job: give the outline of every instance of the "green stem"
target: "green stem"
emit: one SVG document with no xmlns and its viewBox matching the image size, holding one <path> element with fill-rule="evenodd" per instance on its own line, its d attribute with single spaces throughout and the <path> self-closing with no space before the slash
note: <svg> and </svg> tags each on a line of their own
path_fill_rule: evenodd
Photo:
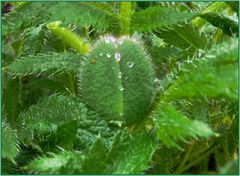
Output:
<svg viewBox="0 0 240 176">
<path fill-rule="evenodd" d="M 185 164 L 187 162 L 192 151 L 195 143 L 194 143 L 192 144 L 191 144 L 184 157 L 183 160 L 176 170 L 177 173 Z"/>
<path fill-rule="evenodd" d="M 80 37 L 75 33 L 68 29 L 64 27 L 60 27 L 61 22 L 57 21 L 58 22 L 54 22 L 47 24 L 48 29 L 56 36 L 60 39 L 66 44 L 77 51 L 78 52 L 82 54 L 87 54 L 89 52 L 90 48 L 90 47 L 89 43 L 86 43 L 83 38 Z"/>
<path fill-rule="evenodd" d="M 132 7 L 131 2 L 120 2 L 120 11 L 119 15 L 120 25 L 121 29 L 120 34 L 124 35 L 128 35 L 130 33 L 131 17 L 132 11 Z"/>
<path fill-rule="evenodd" d="M 198 163 L 203 159 L 213 152 L 214 151 L 216 146 L 215 145 L 214 143 L 209 149 L 206 149 L 208 150 L 204 152 L 206 153 L 204 153 L 199 157 L 195 160 L 191 160 L 193 161 L 183 167 L 178 169 L 178 170 L 175 171 L 175 173 L 182 173 L 193 166 Z"/>
</svg>

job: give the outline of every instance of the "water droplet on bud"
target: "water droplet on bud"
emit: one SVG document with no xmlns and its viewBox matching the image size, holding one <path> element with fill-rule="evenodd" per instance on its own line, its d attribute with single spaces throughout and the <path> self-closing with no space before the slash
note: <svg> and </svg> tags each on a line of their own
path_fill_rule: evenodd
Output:
<svg viewBox="0 0 240 176">
<path fill-rule="evenodd" d="M 121 80 L 122 76 L 122 72 L 119 72 L 118 78 L 120 78 Z"/>
<path fill-rule="evenodd" d="M 134 62 L 127 62 L 128 67 L 131 68 L 134 66 Z"/>
<path fill-rule="evenodd" d="M 105 55 L 109 58 L 112 56 L 110 55 L 112 54 L 108 53 Z"/>
<path fill-rule="evenodd" d="M 119 52 L 115 53 L 115 58 L 118 63 L 121 59 L 121 56 Z"/>
<path fill-rule="evenodd" d="M 121 85 L 119 88 L 120 91 L 123 91 L 124 89 Z"/>
</svg>

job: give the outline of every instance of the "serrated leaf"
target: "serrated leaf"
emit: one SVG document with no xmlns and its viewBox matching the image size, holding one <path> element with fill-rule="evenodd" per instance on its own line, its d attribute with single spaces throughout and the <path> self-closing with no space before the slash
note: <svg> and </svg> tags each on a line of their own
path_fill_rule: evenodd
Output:
<svg viewBox="0 0 240 176">
<path fill-rule="evenodd" d="M 200 8 L 201 12 L 201 13 L 216 12 L 222 12 L 227 9 L 228 9 L 228 4 L 227 6 L 226 2 L 216 2 L 206 3 L 205 1 L 205 5 Z M 207 23 L 205 20 L 199 17 L 196 17 L 196 18 L 192 20 L 192 24 L 196 26 L 201 27 Z M 199 4 L 199 2 L 196 2 L 196 4 Z"/>
<path fill-rule="evenodd" d="M 224 97 L 235 100 L 238 98 L 237 83 L 238 67 L 237 63 L 238 55 L 238 43 L 236 39 L 230 40 L 215 46 L 202 58 L 196 59 L 182 67 L 177 79 L 169 89 L 165 92 L 163 96 L 167 101 L 175 99 L 190 97 Z"/>
<path fill-rule="evenodd" d="M 8 160 L 14 161 L 14 159 L 17 153 L 17 141 L 15 132 L 10 127 L 8 124 L 3 124 L 2 127 L 2 157 L 5 158 L 10 159 Z"/>
<path fill-rule="evenodd" d="M 190 24 L 186 24 L 186 25 L 177 26 L 173 26 L 170 28 L 162 30 L 161 29 L 157 31 L 157 35 L 164 40 L 164 42 L 168 44 L 170 46 L 174 46 L 181 49 L 185 50 L 189 50 L 190 53 L 192 53 L 197 49 L 204 49 L 206 46 L 208 41 L 206 37 L 200 34 L 200 32 Z"/>
<path fill-rule="evenodd" d="M 30 170 L 36 173 L 47 174 L 59 174 L 70 173 L 74 173 L 74 166 L 70 163 L 73 162 L 78 163 L 80 166 L 81 159 L 79 153 L 67 151 L 64 151 L 58 154 L 53 154 L 53 153 L 49 156 L 43 156 L 36 159 L 30 162 L 26 167 L 27 170 Z"/>
<path fill-rule="evenodd" d="M 185 11 L 186 12 L 177 11 L 176 9 L 169 7 L 168 8 L 159 6 L 154 6 L 156 7 L 150 7 L 144 10 L 137 12 L 133 15 L 132 26 L 132 31 L 148 31 L 163 27 L 175 25 L 181 23 L 182 23 L 193 18 L 196 14 L 194 13 L 189 12 Z"/>
<path fill-rule="evenodd" d="M 55 74 L 59 73 L 59 74 L 64 72 L 76 74 L 78 72 L 81 58 L 83 58 L 79 55 L 75 53 L 42 53 L 35 56 L 31 55 L 26 57 L 20 58 L 21 59 L 15 61 L 6 67 L 5 70 L 13 75 L 18 76 L 22 76 L 33 75 L 37 76 L 42 74 L 50 77 L 54 75 Z"/>
<path fill-rule="evenodd" d="M 35 55 L 40 52 L 43 47 L 44 43 L 44 40 L 46 40 L 46 36 L 47 29 L 45 25 L 46 24 L 40 24 L 40 25 L 28 28 L 24 31 L 23 36 L 23 41 L 22 52 L 25 56 L 28 55 Z"/>
<path fill-rule="evenodd" d="M 109 5 L 104 3 L 88 2 L 75 2 L 71 3 L 65 2 L 60 2 L 62 3 L 58 3 L 50 8 L 49 11 L 51 15 L 49 19 L 49 21 L 63 20 L 64 23 L 68 25 L 72 23 L 80 27 L 86 27 L 90 25 L 99 30 L 112 29 L 117 29 L 119 25 L 117 16 L 112 12 L 112 10 Z M 59 12 L 59 9 L 65 9 L 65 11 Z M 101 23 L 98 22 L 101 21 Z M 95 15 L 90 15 L 93 14 Z"/>
<path fill-rule="evenodd" d="M 143 132 L 138 134 L 130 134 L 126 131 L 120 132 L 115 136 L 114 141 L 111 146 L 108 153 L 101 138 L 99 136 L 96 140 L 84 153 L 80 153 L 67 151 L 63 151 L 58 154 L 53 154 L 50 156 L 41 157 L 31 162 L 26 168 L 37 173 L 47 173 L 62 174 L 66 173 L 79 174 L 97 174 L 101 173 L 106 174 L 116 173 L 119 174 L 123 173 L 132 174 L 142 173 L 146 169 L 148 168 L 148 163 L 150 160 L 152 155 L 156 148 L 156 144 L 152 135 Z"/>
<path fill-rule="evenodd" d="M 213 12 L 207 12 L 209 13 L 205 13 L 200 15 L 198 15 L 202 18 L 206 20 L 214 26 L 220 28 L 226 34 L 230 36 L 233 36 L 234 34 L 238 36 L 238 25 L 237 21 L 235 21 L 219 13 Z"/>
<path fill-rule="evenodd" d="M 82 171 L 85 175 L 86 173 L 91 174 L 98 174 L 103 173 L 104 168 L 105 170 L 106 165 L 104 161 L 106 158 L 106 150 L 104 146 L 104 144 L 100 138 L 98 138 L 88 150 L 85 155 L 84 158 L 84 160 L 82 164 Z"/>
<path fill-rule="evenodd" d="M 137 133 L 131 134 L 126 133 L 126 131 L 124 131 L 117 134 L 114 139 L 106 160 L 107 166 L 108 166 L 105 172 L 107 174 L 111 173 L 116 174 L 139 174 L 141 173 L 149 167 L 148 163 L 151 159 L 152 155 L 156 148 L 156 144 L 154 140 L 154 136 L 151 135 L 144 132 Z"/>
<path fill-rule="evenodd" d="M 66 149 L 71 149 L 72 145 L 76 142 L 77 128 L 77 121 L 75 120 L 74 120 L 64 123 L 57 127 L 57 129 L 55 133 L 51 134 L 50 138 L 49 136 L 49 142 L 50 140 L 52 144 L 50 145 L 58 145 Z"/>
<path fill-rule="evenodd" d="M 53 95 L 43 100 L 38 103 L 38 104 L 31 107 L 25 112 L 20 115 L 21 123 L 21 127 L 19 130 L 19 134 L 22 140 L 27 142 L 32 141 L 39 143 L 44 147 L 48 147 L 49 146 L 55 149 L 57 144 L 61 146 L 61 147 L 68 148 L 74 144 L 78 148 L 82 150 L 84 149 L 94 141 L 100 132 L 105 138 L 111 137 L 111 132 L 106 123 L 97 114 L 92 111 L 88 110 L 84 104 L 80 103 L 78 99 L 72 96 L 57 95 Z M 52 150 L 52 148 L 46 148 L 46 150 Z M 51 144 L 53 145 L 46 145 Z"/>
<path fill-rule="evenodd" d="M 116 167 L 116 168 L 113 173 L 116 174 L 139 174 L 141 173 L 149 167 L 148 163 L 151 159 L 152 155 L 156 148 L 156 146 L 154 143 L 154 138 L 149 134 L 144 133 L 141 133 L 137 134 L 133 134 L 133 136 L 128 139 L 129 143 L 123 153 L 118 153 L 120 154 L 118 160 L 113 163 Z M 123 141 L 123 146 L 125 142 L 128 143 L 126 142 L 128 141 Z M 119 152 L 120 151 L 125 148 L 120 149 L 120 148 Z"/>
<path fill-rule="evenodd" d="M 160 140 L 167 146 L 169 147 L 176 146 L 174 147 L 179 147 L 178 142 L 182 141 L 183 142 L 187 142 L 187 141 L 190 137 L 197 138 L 198 136 L 207 138 L 212 136 L 215 134 L 208 125 L 202 122 L 197 120 L 193 120 L 189 119 L 184 115 L 175 109 L 175 107 L 170 104 L 168 104 L 160 103 L 154 112 L 152 116 L 153 119 L 155 119 L 157 135 Z"/>
<path fill-rule="evenodd" d="M 26 2 L 9 13 L 5 14 L 2 20 L 3 20 L 3 36 L 6 37 L 9 35 L 13 35 L 15 34 L 20 35 L 23 31 L 23 30 L 37 25 L 45 22 L 49 13 L 48 12 L 49 7 L 53 5 L 53 3 L 46 3 L 38 2 L 34 3 L 30 2 Z M 35 18 L 34 19 L 31 17 L 35 16 Z"/>
</svg>

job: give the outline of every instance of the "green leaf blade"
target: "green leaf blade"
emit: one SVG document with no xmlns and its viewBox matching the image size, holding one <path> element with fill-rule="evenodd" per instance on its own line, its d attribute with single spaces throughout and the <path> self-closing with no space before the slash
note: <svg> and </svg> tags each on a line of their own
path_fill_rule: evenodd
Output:
<svg viewBox="0 0 240 176">
<path fill-rule="evenodd" d="M 151 159 L 152 155 L 156 148 L 155 137 L 150 134 L 143 132 L 131 134 L 127 134 L 127 133 L 123 131 L 124 132 L 119 132 L 115 137 L 111 148 L 108 154 L 106 162 L 107 162 L 109 167 L 107 168 L 106 173 L 107 174 L 111 173 L 116 174 L 138 174 L 143 173 L 143 171 L 149 167 L 148 163 Z"/>
<path fill-rule="evenodd" d="M 14 161 L 15 156 L 16 156 L 18 151 L 17 140 L 15 132 L 10 127 L 8 124 L 3 124 L 2 127 L 2 139 L 4 142 L 2 144 L 2 158 L 6 158 L 12 161 Z"/>
<path fill-rule="evenodd" d="M 14 76 L 20 76 L 35 75 L 35 76 L 39 75 L 44 74 L 50 77 L 54 75 L 55 74 L 64 72 L 76 74 L 78 72 L 80 64 L 81 56 L 77 54 L 71 53 L 41 53 L 35 56 L 31 55 L 26 57 L 20 58 L 21 59 L 15 61 L 6 67 L 5 70 L 10 73 Z"/>
<path fill-rule="evenodd" d="M 187 119 L 187 117 L 176 110 L 173 106 L 169 104 L 165 104 L 161 103 L 162 104 L 159 104 L 158 108 L 154 113 L 152 117 L 156 120 L 157 133 L 158 137 L 166 146 L 171 147 L 177 147 L 179 148 L 178 142 L 183 141 L 181 142 L 186 142 L 189 137 L 197 138 L 198 136 L 207 138 L 214 135 L 215 134 L 207 125 L 200 121 Z"/>
<path fill-rule="evenodd" d="M 233 39 L 218 45 L 214 47 L 202 58 L 197 59 L 190 63 L 182 67 L 179 74 L 179 78 L 168 88 L 162 97 L 167 101 L 184 98 L 191 97 L 224 97 L 229 99 L 238 100 L 237 82 L 238 68 L 237 64 L 238 56 L 237 58 L 238 48 L 237 50 L 238 43 L 236 39 Z"/>
<path fill-rule="evenodd" d="M 226 34 L 230 36 L 233 36 L 234 34 L 238 36 L 238 23 L 235 21 L 225 16 L 220 14 L 220 13 L 213 12 L 209 12 L 207 13 L 201 14 L 200 17 L 206 20 L 214 26 L 220 28 Z"/>
<path fill-rule="evenodd" d="M 148 31 L 159 28 L 164 27 L 175 25 L 180 23 L 184 23 L 186 20 L 190 20 L 191 19 L 196 15 L 195 13 L 187 12 L 182 12 L 175 10 L 177 9 L 163 7 L 157 6 L 153 7 L 150 7 L 145 10 L 138 12 L 135 13 L 133 18 L 132 27 L 132 31 L 138 31 L 142 32 L 144 31 Z"/>
</svg>

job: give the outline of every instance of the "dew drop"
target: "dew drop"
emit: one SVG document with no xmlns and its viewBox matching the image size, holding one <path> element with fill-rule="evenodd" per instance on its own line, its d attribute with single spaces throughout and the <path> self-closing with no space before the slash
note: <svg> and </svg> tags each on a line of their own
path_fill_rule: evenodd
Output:
<svg viewBox="0 0 240 176">
<path fill-rule="evenodd" d="M 127 62 L 128 67 L 131 68 L 134 66 L 134 62 Z"/>
<path fill-rule="evenodd" d="M 119 86 L 120 91 L 123 91 L 125 89 L 121 86 Z"/>
<path fill-rule="evenodd" d="M 109 38 L 105 38 L 105 42 L 108 43 L 110 42 L 110 39 Z"/>
<path fill-rule="evenodd" d="M 119 52 L 115 53 L 115 58 L 118 63 L 121 59 L 121 56 Z"/>
<path fill-rule="evenodd" d="M 121 44 L 122 46 L 123 41 L 121 40 L 118 42 L 120 46 Z"/>
<path fill-rule="evenodd" d="M 119 72 L 118 78 L 120 78 L 121 80 L 122 76 L 122 72 Z"/>
<path fill-rule="evenodd" d="M 109 58 L 112 56 L 110 55 L 112 54 L 108 53 L 105 55 Z"/>
</svg>

